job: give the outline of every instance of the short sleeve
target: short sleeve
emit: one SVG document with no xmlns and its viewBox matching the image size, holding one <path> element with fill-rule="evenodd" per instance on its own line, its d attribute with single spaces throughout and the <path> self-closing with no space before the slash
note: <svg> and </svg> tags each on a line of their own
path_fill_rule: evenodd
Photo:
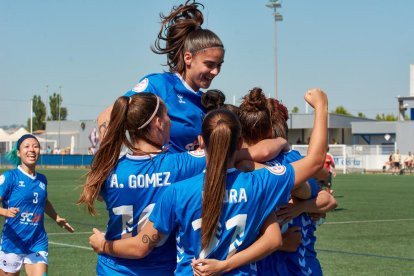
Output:
<svg viewBox="0 0 414 276">
<path fill-rule="evenodd" d="M 271 167 L 266 167 L 266 171 L 268 171 L 267 176 L 266 182 L 268 183 L 267 187 L 266 195 L 265 199 L 267 206 L 273 206 L 283 204 L 285 204 L 289 201 L 294 182 L 294 168 L 289 164 L 284 165 L 278 165 Z"/>
<path fill-rule="evenodd" d="M 312 178 L 308 180 L 309 186 L 310 186 L 311 194 L 311 198 L 315 198 L 317 195 L 320 189 L 320 187 L 316 179 L 314 178 Z"/>
<path fill-rule="evenodd" d="M 181 167 L 180 170 L 180 174 L 185 177 L 181 179 L 186 179 L 194 176 L 203 172 L 206 166 L 206 159 L 204 150 L 194 150 L 196 151 L 191 151 L 180 153 L 179 152 L 180 159 L 178 159 L 178 163 L 177 165 Z"/>
<path fill-rule="evenodd" d="M 154 228 L 163 233 L 164 234 L 169 234 L 174 231 L 176 219 L 175 210 L 175 205 L 177 201 L 176 195 L 177 193 L 173 184 L 164 191 L 161 197 L 157 202 L 149 218 L 150 221 L 154 223 Z"/>
<path fill-rule="evenodd" d="M 1 197 L 3 201 L 9 197 L 10 192 L 10 188 L 13 182 L 14 182 L 14 178 L 12 174 L 8 172 L 6 172 L 0 176 L 0 197 Z"/>
</svg>

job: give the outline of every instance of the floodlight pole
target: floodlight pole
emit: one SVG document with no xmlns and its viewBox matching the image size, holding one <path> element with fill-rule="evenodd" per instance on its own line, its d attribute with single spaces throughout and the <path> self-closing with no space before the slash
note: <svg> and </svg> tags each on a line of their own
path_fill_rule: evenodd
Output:
<svg viewBox="0 0 414 276">
<path fill-rule="evenodd" d="M 61 150 L 60 147 L 61 147 L 60 142 L 61 134 L 60 136 L 61 132 L 60 134 L 61 128 L 61 100 L 60 102 L 61 92 L 62 86 L 59 86 L 59 94 L 57 98 L 58 102 L 58 146 L 59 150 Z"/>
<path fill-rule="evenodd" d="M 33 96 L 30 101 L 30 133 L 33 133 Z"/>
<path fill-rule="evenodd" d="M 278 12 L 277 13 L 277 8 L 281 8 L 281 3 L 277 0 L 269 0 L 269 1 L 266 5 L 266 7 L 273 9 L 274 23 L 274 53 L 275 73 L 275 98 L 278 99 L 278 75 L 277 56 L 277 21 L 282 21 L 283 19 L 282 15 Z"/>
</svg>

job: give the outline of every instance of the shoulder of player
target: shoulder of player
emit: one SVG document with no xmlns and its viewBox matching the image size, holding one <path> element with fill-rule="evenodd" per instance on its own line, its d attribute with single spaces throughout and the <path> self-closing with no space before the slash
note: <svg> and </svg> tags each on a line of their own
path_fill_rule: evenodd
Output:
<svg viewBox="0 0 414 276">
<path fill-rule="evenodd" d="M 5 183 L 16 182 L 13 180 L 15 180 L 18 174 L 18 173 L 17 169 L 12 169 L 14 170 L 10 170 L 3 172 L 0 176 L 0 185 L 3 185 Z"/>
<path fill-rule="evenodd" d="M 36 173 L 36 178 L 41 181 L 45 183 L 47 183 L 47 178 L 44 174 L 37 172 Z"/>
<path fill-rule="evenodd" d="M 272 175 L 276 176 L 280 176 L 286 174 L 286 172 L 292 168 L 293 167 L 289 164 L 284 165 L 284 164 L 277 163 L 275 164 L 269 164 L 262 168 L 253 172 L 255 174 L 259 175 L 263 175 L 268 176 L 268 175 L 272 176 Z"/>
<path fill-rule="evenodd" d="M 164 93 L 175 86 L 180 80 L 175 74 L 167 72 L 163 73 L 155 73 L 147 75 L 139 80 L 137 84 L 131 89 L 133 90 L 128 91 L 125 95 L 129 96 L 134 93 L 147 92 L 154 93 L 162 97 L 162 93 Z"/>
</svg>

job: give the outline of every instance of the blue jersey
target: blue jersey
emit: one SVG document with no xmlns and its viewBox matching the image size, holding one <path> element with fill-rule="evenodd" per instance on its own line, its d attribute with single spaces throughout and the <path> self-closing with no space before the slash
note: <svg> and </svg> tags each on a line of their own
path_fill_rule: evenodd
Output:
<svg viewBox="0 0 414 276">
<path fill-rule="evenodd" d="M 2 199 L 2 206 L 6 209 L 12 207 L 20 208 L 20 211 L 15 218 L 6 218 L 3 228 L 1 244 L 1 250 L 7 253 L 28 254 L 43 251 L 48 251 L 48 238 L 44 226 L 44 212 L 47 196 L 47 178 L 42 174 L 36 173 L 32 176 L 23 171 L 20 166 L 17 168 L 6 172 L 0 176 L 0 196 Z"/>
<path fill-rule="evenodd" d="M 145 77 L 130 91 L 124 95 L 129 96 L 139 92 L 151 92 L 159 96 L 164 102 L 168 109 L 168 114 L 171 120 L 170 141 L 171 145 L 170 152 L 180 152 L 194 150 L 197 145 L 197 136 L 201 134 L 202 121 L 205 114 L 205 110 L 201 104 L 202 91 L 193 91 L 178 74 L 170 73 L 162 73 L 160 74 L 151 74 Z"/>
<path fill-rule="evenodd" d="M 101 195 L 104 199 L 109 216 L 105 238 L 109 240 L 115 240 L 136 235 L 147 222 L 156 202 L 167 187 L 171 184 L 201 173 L 205 167 L 205 158 L 204 151 L 196 151 L 173 154 L 167 153 L 146 156 L 133 156 L 128 154 L 120 158 L 117 165 L 107 179 L 101 191 Z M 97 272 L 109 263 L 113 263 L 120 267 L 124 266 L 132 270 L 139 275 L 154 275 L 148 271 L 153 271 L 155 266 L 160 271 L 174 271 L 176 264 L 176 255 L 175 236 L 164 240 L 145 258 L 137 260 L 118 258 L 106 255 L 100 256 L 97 267 Z"/>
<path fill-rule="evenodd" d="M 286 232 L 287 229 L 296 226 L 300 227 L 302 236 L 301 243 L 296 252 L 291 252 L 277 251 L 266 257 L 257 263 L 258 269 L 260 275 L 288 275 L 322 275 L 322 271 L 319 262 L 316 257 L 314 246 L 316 239 L 314 232 L 316 230 L 315 225 L 311 219 L 306 213 L 302 213 L 302 214 L 282 226 L 282 233 Z M 292 150 L 291 151 L 282 153 L 274 160 L 267 163 L 272 164 L 277 163 L 286 164 L 294 162 L 303 158 L 298 151 Z M 311 190 L 311 198 L 316 197 L 319 190 L 319 186 L 315 178 L 308 180 Z"/>
<path fill-rule="evenodd" d="M 250 173 L 245 173 L 232 169 L 228 170 L 226 181 L 226 195 L 216 234 L 207 249 L 201 250 L 201 239 L 200 235 L 202 206 L 202 194 L 204 178 L 204 173 L 169 187 L 155 207 L 153 212 L 150 216 L 150 221 L 154 222 L 154 227 L 163 234 L 171 234 L 176 230 L 178 251 L 176 275 L 192 275 L 191 262 L 192 258 L 209 258 L 224 260 L 231 253 L 245 249 L 253 243 L 259 235 L 261 227 L 268 216 L 278 204 L 287 204 L 294 181 L 294 170 L 289 166 L 277 166 L 264 168 Z M 256 266 L 248 264 L 232 271 L 227 275 L 256 275 Z"/>
</svg>

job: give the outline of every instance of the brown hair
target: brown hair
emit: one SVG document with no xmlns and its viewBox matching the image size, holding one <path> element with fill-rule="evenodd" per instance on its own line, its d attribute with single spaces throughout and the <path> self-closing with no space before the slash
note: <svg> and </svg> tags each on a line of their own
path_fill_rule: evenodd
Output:
<svg viewBox="0 0 414 276">
<path fill-rule="evenodd" d="M 289 119 L 288 110 L 282 103 L 277 100 L 273 98 L 268 98 L 267 100 L 267 104 L 269 111 L 270 109 L 273 133 L 274 137 L 281 137 L 285 139 L 287 139 L 288 132 L 288 128 L 287 121 Z"/>
<path fill-rule="evenodd" d="M 267 101 L 265 96 L 261 88 L 256 87 L 249 91 L 249 94 L 243 97 L 243 101 L 240 106 L 240 110 L 239 114 L 240 120 L 242 127 L 242 136 L 246 143 L 250 144 L 254 144 L 264 139 L 268 138 L 271 131 L 271 127 L 270 112 L 267 106 Z"/>
<path fill-rule="evenodd" d="M 220 90 L 216 89 L 210 89 L 203 93 L 201 97 L 201 105 L 205 108 L 206 112 L 216 109 L 217 109 L 223 106 L 226 98 L 224 93 Z"/>
<path fill-rule="evenodd" d="M 187 52 L 194 54 L 201 50 L 213 47 L 219 47 L 224 49 L 223 44 L 218 36 L 213 32 L 207 29 L 202 29 L 201 26 L 204 20 L 202 12 L 199 10 L 199 6 L 203 8 L 203 5 L 194 1 L 189 0 L 184 5 L 174 6 L 169 15 L 160 14 L 162 26 L 155 42 L 151 49 L 155 54 L 167 54 L 167 64 L 170 68 L 170 72 L 176 72 L 185 77 L 185 71 L 186 67 L 184 61 L 184 53 Z"/>
<path fill-rule="evenodd" d="M 161 141 L 156 142 L 151 135 L 151 129 L 150 124 L 145 125 L 155 112 L 156 116 L 161 117 L 166 112 L 166 108 L 164 104 L 155 94 L 141 92 L 130 97 L 124 96 L 119 97 L 115 102 L 111 113 L 110 122 L 106 133 L 92 161 L 91 168 L 87 174 L 82 193 L 77 204 L 86 204 L 88 210 L 91 215 L 97 214 L 94 207 L 94 202 L 98 196 L 100 191 L 106 180 L 116 165 L 118 161 L 121 151 L 123 145 L 134 151 L 142 152 L 144 154 L 148 154 L 133 146 L 139 138 L 161 149 L 163 146 Z M 155 111 L 157 107 L 157 101 L 159 105 L 157 112 Z"/>
<path fill-rule="evenodd" d="M 223 203 L 225 196 L 227 168 L 229 162 L 235 153 L 241 133 L 241 128 L 240 123 L 236 115 L 231 111 L 224 109 L 217 109 L 208 113 L 203 121 L 202 130 L 202 136 L 205 143 L 207 154 L 203 196 L 202 205 L 202 215 L 201 238 L 202 249 L 207 248 L 213 237 L 217 229 L 217 225 L 220 217 Z"/>
</svg>

